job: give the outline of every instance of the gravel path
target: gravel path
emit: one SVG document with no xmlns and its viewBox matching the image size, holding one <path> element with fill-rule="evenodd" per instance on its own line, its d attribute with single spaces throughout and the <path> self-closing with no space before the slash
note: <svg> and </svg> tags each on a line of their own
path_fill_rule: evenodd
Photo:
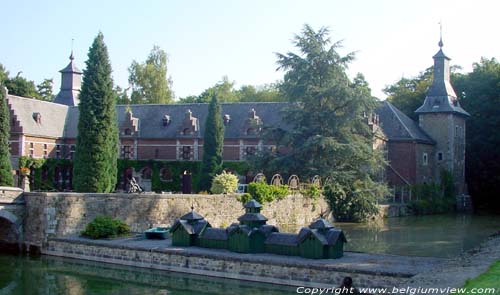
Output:
<svg viewBox="0 0 500 295">
<path fill-rule="evenodd" d="M 447 287 L 456 288 L 462 287 L 467 279 L 474 278 L 487 270 L 492 263 L 500 259 L 500 232 L 471 250 L 465 252 L 459 256 L 448 261 L 429 271 L 424 272 L 417 275 L 408 280 L 406 285 L 400 287 L 443 288 Z M 419 295 L 424 293 L 415 293 Z"/>
</svg>

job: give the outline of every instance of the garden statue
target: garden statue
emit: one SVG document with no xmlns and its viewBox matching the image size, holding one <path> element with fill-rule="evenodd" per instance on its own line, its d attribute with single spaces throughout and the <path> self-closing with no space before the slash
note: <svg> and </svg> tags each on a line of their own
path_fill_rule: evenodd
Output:
<svg viewBox="0 0 500 295">
<path fill-rule="evenodd" d="M 128 193 L 139 193 L 143 191 L 139 184 L 137 182 L 134 177 L 131 177 L 128 181 Z"/>
</svg>

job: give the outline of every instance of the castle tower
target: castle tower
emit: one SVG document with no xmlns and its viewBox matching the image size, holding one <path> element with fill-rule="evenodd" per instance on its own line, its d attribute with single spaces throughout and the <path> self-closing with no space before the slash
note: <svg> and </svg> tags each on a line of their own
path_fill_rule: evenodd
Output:
<svg viewBox="0 0 500 295">
<path fill-rule="evenodd" d="M 435 151 L 433 158 L 429 159 L 429 163 L 434 163 L 435 171 L 434 179 L 439 180 L 441 171 L 446 170 L 452 173 L 458 194 L 463 193 L 465 184 L 465 142 L 466 118 L 470 116 L 460 105 L 454 90 L 450 82 L 450 68 L 449 63 L 450 59 L 442 51 L 443 43 L 441 38 L 439 44 L 440 50 L 433 56 L 434 62 L 434 71 L 433 82 L 428 92 L 423 105 L 415 111 L 419 116 L 419 126 L 428 133 L 436 141 Z"/>
<path fill-rule="evenodd" d="M 60 71 L 61 75 L 61 86 L 60 91 L 53 102 L 57 103 L 62 104 L 70 106 L 77 106 L 79 103 L 79 95 L 81 87 L 82 73 L 75 65 L 73 51 L 68 59 L 70 59 L 70 63 L 66 67 Z"/>
</svg>

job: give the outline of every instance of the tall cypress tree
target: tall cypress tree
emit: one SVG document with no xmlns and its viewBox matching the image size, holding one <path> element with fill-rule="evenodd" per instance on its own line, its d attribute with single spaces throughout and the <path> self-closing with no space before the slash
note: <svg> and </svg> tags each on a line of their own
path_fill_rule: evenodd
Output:
<svg viewBox="0 0 500 295">
<path fill-rule="evenodd" d="M 217 95 L 214 94 L 209 105 L 208 114 L 205 124 L 205 129 L 203 147 L 203 161 L 200 170 L 201 176 L 199 184 L 199 190 L 210 190 L 212 180 L 215 175 L 221 171 L 222 161 L 222 155 L 224 135 L 224 130 L 222 121 L 220 103 L 219 105 Z"/>
<path fill-rule="evenodd" d="M 103 34 L 99 33 L 89 50 L 88 58 L 84 72 L 82 86 L 80 95 L 78 132 L 73 172 L 73 185 L 76 191 L 83 192 L 109 192 L 114 190 L 117 179 L 118 133 L 116 120 L 115 99 L 113 91 L 113 82 L 111 76 L 112 69 L 109 60 L 107 48 L 103 39 Z"/>
<path fill-rule="evenodd" d="M 9 147 L 8 143 L 10 132 L 10 126 L 9 111 L 7 105 L 4 85 L 0 84 L 0 186 L 13 186 L 13 180 L 12 169 L 10 159 Z"/>
</svg>

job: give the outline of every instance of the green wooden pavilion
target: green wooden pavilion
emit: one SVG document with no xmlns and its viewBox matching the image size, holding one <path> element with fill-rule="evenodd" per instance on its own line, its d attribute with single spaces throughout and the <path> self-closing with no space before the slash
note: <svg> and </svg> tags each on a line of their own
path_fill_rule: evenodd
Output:
<svg viewBox="0 0 500 295">
<path fill-rule="evenodd" d="M 206 228 L 210 228 L 211 226 L 204 218 L 204 217 L 193 211 L 193 207 L 191 211 L 176 220 L 170 231 L 172 236 L 172 246 L 194 246 L 198 244 L 198 238 L 199 234 L 203 232 Z"/>
</svg>

